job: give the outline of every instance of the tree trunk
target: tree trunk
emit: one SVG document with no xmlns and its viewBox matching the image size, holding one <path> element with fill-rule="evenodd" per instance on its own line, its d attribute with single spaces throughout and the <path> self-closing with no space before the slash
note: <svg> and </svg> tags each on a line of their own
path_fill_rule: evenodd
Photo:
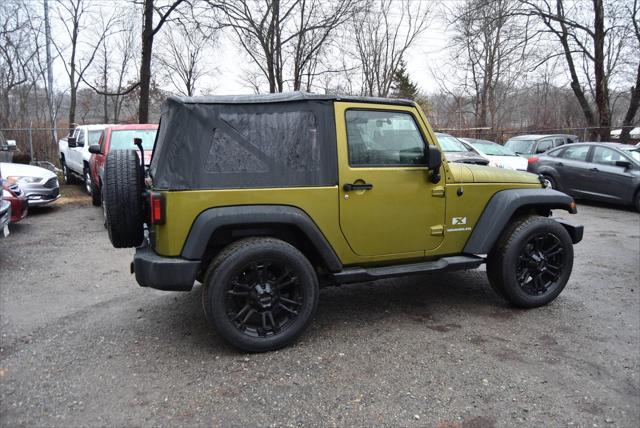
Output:
<svg viewBox="0 0 640 428">
<path fill-rule="evenodd" d="M 150 92 L 151 70 L 151 65 L 153 42 L 154 35 L 153 22 L 154 7 L 153 0 L 145 0 L 144 5 L 144 22 L 142 32 L 142 53 L 140 71 L 140 94 L 138 114 L 138 123 L 148 123 L 149 117 L 149 102 Z"/>
<path fill-rule="evenodd" d="M 560 26 L 562 31 L 559 37 L 564 51 L 565 57 L 571 78 L 571 83 L 570 85 L 580 105 L 586 120 L 588 126 L 593 128 L 596 124 L 595 116 L 581 86 L 576 70 L 572 55 L 572 51 L 568 41 L 568 30 L 564 21 L 560 20 Z M 564 11 L 562 1 L 558 0 L 557 3 L 557 16 L 564 19 Z"/>
<path fill-rule="evenodd" d="M 635 86 L 631 88 L 631 96 L 628 109 L 624 118 L 622 131 L 620 137 L 620 142 L 625 143 L 629 140 L 630 136 L 630 132 L 634 127 L 634 119 L 640 106 L 640 65 L 639 63 L 637 74 Z"/>
<path fill-rule="evenodd" d="M 610 137 L 610 113 L 609 102 L 608 79 L 605 72 L 605 67 L 604 46 L 605 40 L 604 17 L 603 0 L 593 0 L 595 13 L 594 20 L 594 70 L 596 90 L 595 99 L 599 117 L 599 128 L 598 132 L 600 141 L 609 141 Z"/>
</svg>

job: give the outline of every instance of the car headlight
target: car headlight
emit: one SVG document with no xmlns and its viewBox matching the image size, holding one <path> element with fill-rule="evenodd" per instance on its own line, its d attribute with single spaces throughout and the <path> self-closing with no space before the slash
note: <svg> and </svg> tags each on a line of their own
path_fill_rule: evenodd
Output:
<svg viewBox="0 0 640 428">
<path fill-rule="evenodd" d="M 7 180 L 25 184 L 34 183 L 36 183 L 42 181 L 42 177 L 26 176 L 8 176 Z"/>
<path fill-rule="evenodd" d="M 4 189 L 3 190 L 3 198 L 10 198 L 14 196 L 8 191 L 9 190 Z"/>
</svg>

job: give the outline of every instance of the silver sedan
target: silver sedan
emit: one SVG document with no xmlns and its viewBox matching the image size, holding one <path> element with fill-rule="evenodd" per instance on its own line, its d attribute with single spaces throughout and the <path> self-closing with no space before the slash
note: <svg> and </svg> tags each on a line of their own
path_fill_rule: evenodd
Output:
<svg viewBox="0 0 640 428">
<path fill-rule="evenodd" d="M 57 200 L 60 196 L 60 191 L 58 179 L 56 174 L 44 168 L 30 165 L 11 163 L 0 163 L 0 169 L 5 180 L 18 182 L 20 186 L 27 196 L 29 202 L 29 206 L 39 206 L 47 204 Z"/>
</svg>

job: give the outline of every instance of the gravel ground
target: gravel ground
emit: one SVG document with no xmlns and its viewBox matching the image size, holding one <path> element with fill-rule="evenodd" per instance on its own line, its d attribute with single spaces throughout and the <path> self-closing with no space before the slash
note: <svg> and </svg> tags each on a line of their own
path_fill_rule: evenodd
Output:
<svg viewBox="0 0 640 428">
<path fill-rule="evenodd" d="M 532 426 L 605 426 L 636 427 L 640 425 L 640 215 L 628 210 L 582 203 L 574 219 L 586 225 L 584 241 L 577 246 L 574 272 L 564 293 L 548 307 L 528 311 L 512 309 L 492 292 L 482 270 L 383 281 L 323 290 L 315 322 L 299 343 L 278 352 L 254 355 L 242 354 L 225 344 L 207 327 L 201 310 L 199 285 L 190 293 L 167 293 L 138 287 L 128 270 L 133 251 L 111 248 L 98 208 L 91 207 L 87 197 L 76 197 L 33 212 L 4 239 L 0 239 L 0 426 L 188 425 L 257 426 L 277 425 L 336 426 L 427 426 L 450 427 Z"/>
</svg>

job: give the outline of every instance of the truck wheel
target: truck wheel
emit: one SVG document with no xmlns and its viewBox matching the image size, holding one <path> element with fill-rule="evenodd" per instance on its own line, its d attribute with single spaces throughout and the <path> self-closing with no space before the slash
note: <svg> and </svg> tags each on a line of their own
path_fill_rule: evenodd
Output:
<svg viewBox="0 0 640 428">
<path fill-rule="evenodd" d="M 68 167 L 64 158 L 64 156 L 61 160 L 61 166 L 63 177 L 63 179 L 65 184 L 74 184 L 75 180 Z"/>
<path fill-rule="evenodd" d="M 516 306 L 526 308 L 538 307 L 550 303 L 562 292 L 571 274 L 573 263 L 573 246 L 570 236 L 563 226 L 548 217 L 532 216 L 514 221 L 503 233 L 487 259 L 487 276 L 492 287 L 501 296 Z"/>
<path fill-rule="evenodd" d="M 313 267 L 303 254 L 288 243 L 272 238 L 247 238 L 228 245 L 211 263 L 205 276 L 202 300 L 206 319 L 219 335 L 233 345 L 247 352 L 263 352 L 279 349 L 295 341 L 307 327 L 315 312 L 319 296 L 318 280 Z"/>
<path fill-rule="evenodd" d="M 98 186 L 93 180 L 91 183 L 91 187 L 92 205 L 95 206 L 101 206 L 102 199 L 101 190 Z"/>
<path fill-rule="evenodd" d="M 83 169 L 83 183 L 87 194 L 92 195 L 92 191 L 93 187 L 92 186 L 92 182 L 89 168 L 90 167 L 86 166 Z"/>
<path fill-rule="evenodd" d="M 135 150 L 114 150 L 108 154 L 105 165 L 105 180 L 103 184 L 105 194 L 104 198 L 106 213 L 106 221 L 109 237 L 114 247 L 118 248 L 137 247 L 143 242 L 143 205 L 142 201 L 143 179 L 140 168 L 139 158 Z"/>
</svg>

